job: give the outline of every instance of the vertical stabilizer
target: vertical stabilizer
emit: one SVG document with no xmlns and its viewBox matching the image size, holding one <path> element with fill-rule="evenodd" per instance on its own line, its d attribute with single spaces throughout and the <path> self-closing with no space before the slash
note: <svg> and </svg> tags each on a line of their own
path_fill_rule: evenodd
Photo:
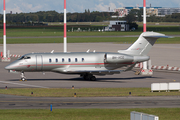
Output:
<svg viewBox="0 0 180 120">
<path fill-rule="evenodd" d="M 126 50 L 120 50 L 117 52 L 131 55 L 147 55 L 150 50 L 158 38 L 169 38 L 169 36 L 164 36 L 166 35 L 154 32 L 146 32 L 142 33 L 136 41 Z"/>
</svg>

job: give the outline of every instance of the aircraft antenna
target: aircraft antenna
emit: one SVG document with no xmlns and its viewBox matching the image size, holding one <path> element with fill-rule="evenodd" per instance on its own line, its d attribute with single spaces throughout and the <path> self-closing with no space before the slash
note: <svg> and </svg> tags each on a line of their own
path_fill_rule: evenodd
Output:
<svg viewBox="0 0 180 120">
<path fill-rule="evenodd" d="M 54 50 L 52 50 L 51 53 L 54 53 Z"/>
<path fill-rule="evenodd" d="M 90 49 L 89 49 L 85 52 L 89 53 L 90 51 Z"/>
</svg>

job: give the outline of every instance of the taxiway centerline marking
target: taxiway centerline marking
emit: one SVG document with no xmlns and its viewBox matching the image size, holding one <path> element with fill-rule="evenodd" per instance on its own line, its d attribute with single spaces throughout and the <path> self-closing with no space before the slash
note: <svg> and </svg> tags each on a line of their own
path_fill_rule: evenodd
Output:
<svg viewBox="0 0 180 120">
<path fill-rule="evenodd" d="M 21 84 L 17 83 L 9 82 L 0 81 L 0 83 L 13 84 L 22 86 L 26 86 L 39 88 L 49 88 L 47 87 L 39 86 L 33 85 Z"/>
</svg>

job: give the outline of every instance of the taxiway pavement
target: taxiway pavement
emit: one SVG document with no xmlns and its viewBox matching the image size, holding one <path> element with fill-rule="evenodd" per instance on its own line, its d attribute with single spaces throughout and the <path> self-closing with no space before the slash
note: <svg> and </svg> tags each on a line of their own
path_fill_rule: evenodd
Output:
<svg viewBox="0 0 180 120">
<path fill-rule="evenodd" d="M 180 82 L 179 75 L 180 77 L 180 72 L 154 71 L 154 75 L 152 77 L 144 76 L 139 76 L 135 75 L 133 71 L 125 72 L 121 74 L 102 76 L 97 76 L 97 81 L 86 81 L 76 75 L 68 75 L 53 73 L 49 72 L 44 74 L 40 72 L 38 73 L 24 73 L 28 81 L 25 82 L 19 81 L 20 77 L 20 74 L 16 74 L 8 73 L 4 68 L 8 63 L 0 62 L 0 89 L 5 89 L 5 85 L 9 88 L 71 88 L 73 84 L 77 88 L 108 88 L 131 87 L 150 87 L 152 83 L 157 83 Z M 141 97 L 121 97 L 105 98 L 107 97 L 99 98 L 43 98 L 25 97 L 2 95 L 0 95 L 1 100 L 0 103 L 0 109 L 19 109 L 42 108 L 49 108 L 50 103 L 56 108 L 124 108 L 151 107 L 180 107 L 179 97 Z M 151 56 L 152 64 L 155 65 L 162 66 L 167 65 L 180 67 L 179 60 L 180 62 L 179 50 L 180 52 L 180 44 L 169 45 L 155 44 L 149 54 Z M 129 48 L 130 44 L 101 43 L 68 43 L 68 51 L 75 52 L 84 52 L 91 48 L 91 51 L 95 50 L 98 52 L 117 52 L 117 50 Z M 53 50 L 56 52 L 62 52 L 63 48 L 63 44 L 59 44 L 8 44 L 6 48 L 11 50 L 11 54 L 15 54 L 22 55 L 27 53 L 36 52 L 49 52 Z M 2 50 L 2 45 L 0 45 L 0 49 Z"/>
<path fill-rule="evenodd" d="M 63 98 L 43 97 L 25 97 L 19 96 L 5 95 L 1 95 L 0 93 L 0 99 L 1 97 L 0 104 L 0 109 L 46 109 L 50 109 L 50 105 L 52 105 L 54 109 L 55 108 L 61 108 L 59 109 L 65 108 L 63 109 L 72 108 L 79 108 L 83 109 L 96 108 L 107 108 L 105 109 L 114 108 L 140 108 L 166 108 L 179 108 L 180 106 L 180 97 L 130 97 L 95 97 L 77 98 L 79 97 L 73 98 L 71 97 L 67 98 Z"/>
</svg>

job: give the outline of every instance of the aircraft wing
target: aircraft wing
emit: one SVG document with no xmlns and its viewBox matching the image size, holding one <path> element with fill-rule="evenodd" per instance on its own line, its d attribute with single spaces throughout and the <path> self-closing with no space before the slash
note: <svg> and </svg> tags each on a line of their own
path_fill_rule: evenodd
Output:
<svg viewBox="0 0 180 120">
<path fill-rule="evenodd" d="M 78 73 L 88 73 L 96 75 L 107 75 L 120 74 L 122 72 L 124 72 L 124 70 L 66 70 L 68 74 L 69 73 L 73 73 L 71 74 Z"/>
<path fill-rule="evenodd" d="M 129 71 L 133 69 L 133 67 L 138 63 L 135 63 L 133 64 L 125 70 L 123 71 Z"/>
<path fill-rule="evenodd" d="M 86 68 L 88 67 L 84 68 L 78 68 L 74 67 L 73 69 L 73 67 L 62 69 L 63 68 L 59 69 L 54 69 L 53 72 L 56 72 L 70 74 L 77 74 L 88 73 L 96 75 L 106 75 L 121 74 L 119 73 L 124 72 L 132 70 L 132 68 L 136 65 L 134 64 L 132 65 L 126 69 L 124 70 L 109 70 L 105 68 L 97 68 L 91 69 L 93 68 Z"/>
<path fill-rule="evenodd" d="M 93 69 L 92 67 L 88 68 L 87 67 L 85 68 L 81 68 L 71 67 L 63 69 L 61 68 L 54 69 L 53 72 L 56 72 L 70 74 L 77 74 L 88 73 L 96 75 L 106 75 L 121 74 L 119 73 L 124 72 L 132 70 L 133 68 L 136 64 L 136 63 L 132 64 L 131 66 L 124 70 L 109 70 L 105 68 L 95 68 Z"/>
</svg>

